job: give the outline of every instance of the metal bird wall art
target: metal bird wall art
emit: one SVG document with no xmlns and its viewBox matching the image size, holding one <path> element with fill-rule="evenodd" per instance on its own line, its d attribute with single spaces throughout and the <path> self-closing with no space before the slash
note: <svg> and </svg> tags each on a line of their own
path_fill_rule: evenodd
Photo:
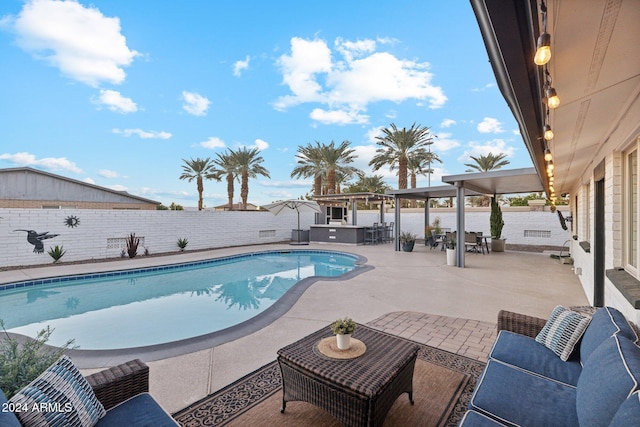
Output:
<svg viewBox="0 0 640 427">
<path fill-rule="evenodd" d="M 49 234 L 49 232 L 38 233 L 34 230 L 29 230 L 19 229 L 17 230 L 13 230 L 14 232 L 18 231 L 22 231 L 27 232 L 27 242 L 35 246 L 34 247 L 33 252 L 39 254 L 44 253 L 44 247 L 43 240 L 50 239 L 58 236 L 58 234 Z"/>
</svg>

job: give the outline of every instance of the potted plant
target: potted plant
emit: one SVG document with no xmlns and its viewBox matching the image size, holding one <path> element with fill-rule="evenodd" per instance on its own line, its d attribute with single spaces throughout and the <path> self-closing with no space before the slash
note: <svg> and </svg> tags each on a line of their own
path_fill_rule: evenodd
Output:
<svg viewBox="0 0 640 427">
<path fill-rule="evenodd" d="M 447 265 L 452 266 L 456 266 L 456 241 L 455 236 L 452 232 L 451 234 L 449 234 L 445 243 L 446 253 Z"/>
<path fill-rule="evenodd" d="M 504 252 L 505 246 L 505 239 L 501 238 L 502 228 L 503 230 L 504 223 L 500 206 L 497 201 L 495 194 L 491 201 L 490 227 L 491 235 L 491 248 L 493 252 Z"/>
<path fill-rule="evenodd" d="M 336 336 L 337 345 L 339 349 L 344 350 L 350 348 L 350 342 L 351 336 L 355 331 L 357 326 L 355 322 L 349 316 L 344 318 L 340 318 L 334 321 L 330 326 L 332 331 Z"/>
<path fill-rule="evenodd" d="M 416 235 L 412 233 L 408 232 L 402 232 L 400 236 L 400 241 L 402 245 L 402 250 L 406 252 L 410 252 L 413 250 L 416 238 Z"/>
</svg>

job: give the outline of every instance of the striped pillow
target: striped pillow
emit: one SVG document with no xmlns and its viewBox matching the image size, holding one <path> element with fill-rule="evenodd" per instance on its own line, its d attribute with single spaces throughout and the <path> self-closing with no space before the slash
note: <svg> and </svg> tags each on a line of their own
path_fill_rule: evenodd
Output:
<svg viewBox="0 0 640 427">
<path fill-rule="evenodd" d="M 15 412 L 23 427 L 36 426 L 58 426 L 85 427 L 94 426 L 105 413 L 105 409 L 97 399 L 91 387 L 72 362 L 68 356 L 63 356 L 37 378 L 14 395 L 9 401 L 14 407 L 20 409 Z"/>
<path fill-rule="evenodd" d="M 567 361 L 573 350 L 576 344 L 582 336 L 590 322 L 591 318 L 565 308 L 561 306 L 557 306 L 552 312 L 550 317 L 543 328 L 537 336 L 535 340 L 550 349 L 564 361 Z"/>
</svg>

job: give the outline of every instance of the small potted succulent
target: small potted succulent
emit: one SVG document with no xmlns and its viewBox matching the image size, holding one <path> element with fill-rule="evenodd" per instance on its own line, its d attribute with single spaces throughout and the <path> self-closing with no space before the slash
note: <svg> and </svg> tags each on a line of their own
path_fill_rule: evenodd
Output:
<svg viewBox="0 0 640 427">
<path fill-rule="evenodd" d="M 336 336 L 337 345 L 339 349 L 344 350 L 349 349 L 350 345 L 350 339 L 357 326 L 354 320 L 349 317 L 344 318 L 335 320 L 330 326 L 332 331 Z"/>
</svg>

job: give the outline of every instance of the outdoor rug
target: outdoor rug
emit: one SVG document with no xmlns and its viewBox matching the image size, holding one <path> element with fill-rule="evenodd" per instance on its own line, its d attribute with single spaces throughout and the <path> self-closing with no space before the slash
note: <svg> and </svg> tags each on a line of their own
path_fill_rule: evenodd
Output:
<svg viewBox="0 0 640 427">
<path fill-rule="evenodd" d="M 274 361 L 251 373 L 237 381 L 172 415 L 183 427 L 216 426 L 276 426 L 280 427 L 319 426 L 325 427 L 341 425 L 332 415 L 306 402 L 288 401 L 285 413 L 280 413 L 282 400 L 281 375 L 278 363 Z M 396 401 L 386 418 L 384 426 L 457 426 L 466 410 L 477 380 L 485 365 L 484 363 L 425 345 L 421 345 L 415 367 L 413 383 L 413 397 L 416 405 L 410 405 L 407 393 L 402 394 Z"/>
</svg>

